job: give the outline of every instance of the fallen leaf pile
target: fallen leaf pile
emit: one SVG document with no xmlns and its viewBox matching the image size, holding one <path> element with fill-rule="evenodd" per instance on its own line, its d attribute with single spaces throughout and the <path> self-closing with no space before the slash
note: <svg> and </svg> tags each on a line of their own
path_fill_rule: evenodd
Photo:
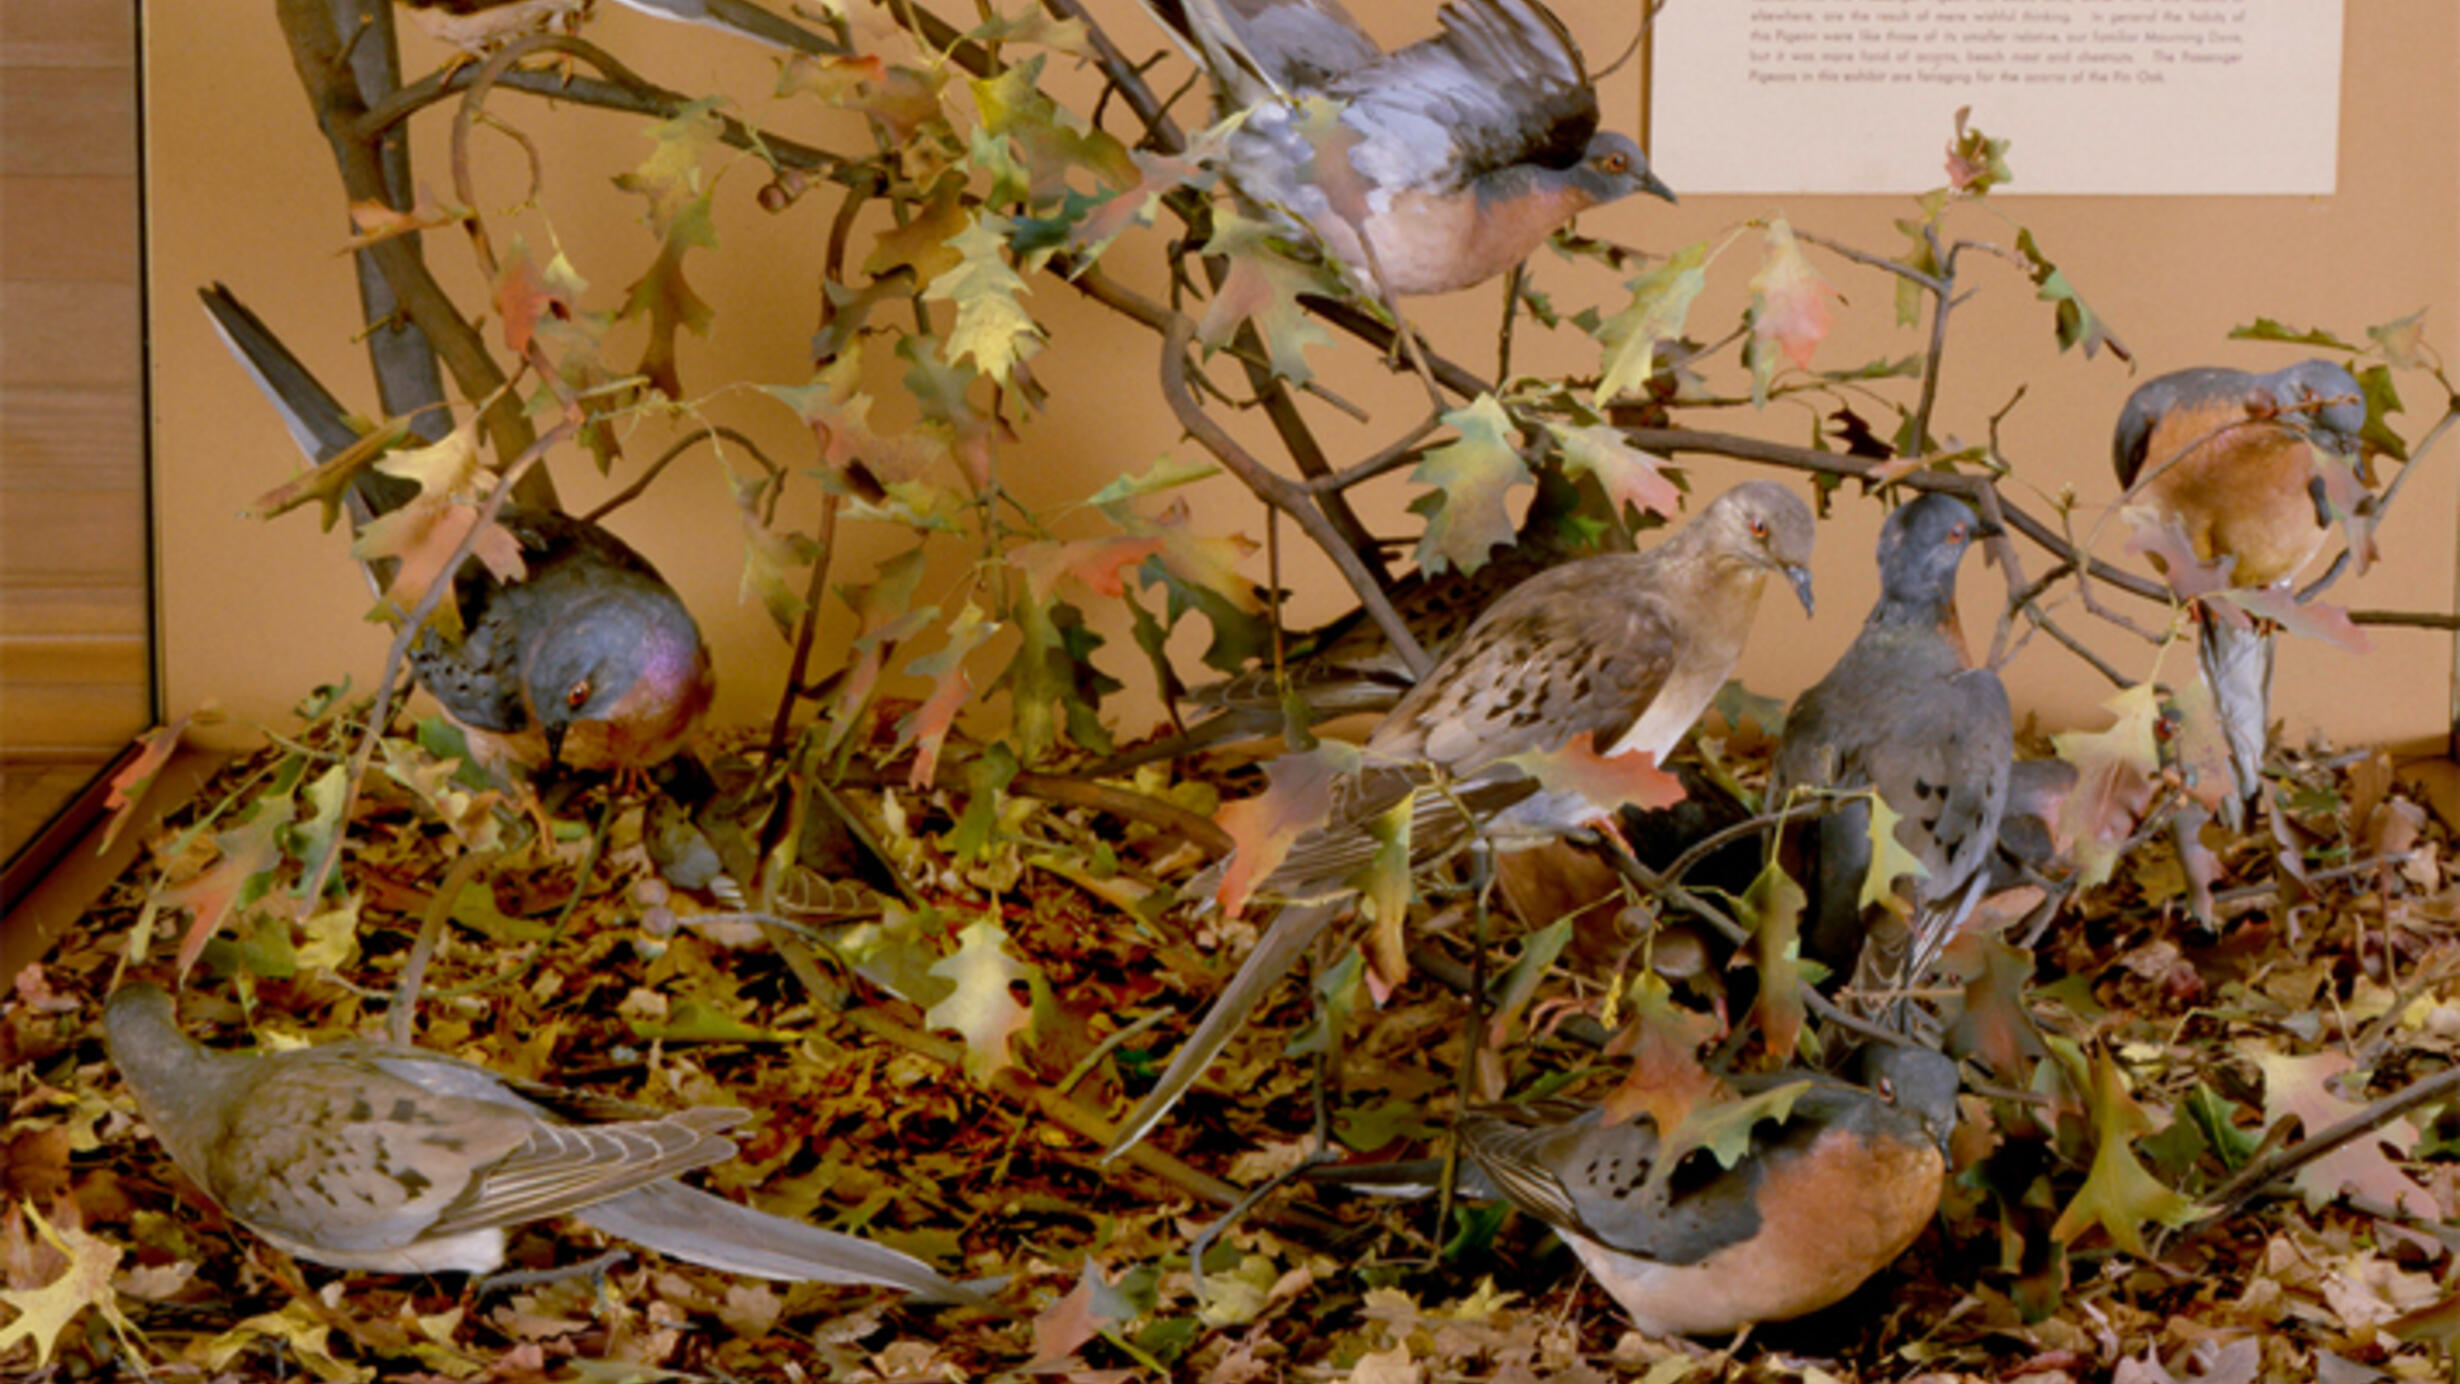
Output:
<svg viewBox="0 0 2460 1384">
<path fill-rule="evenodd" d="M 2443 881 L 2450 834 L 2376 754 L 2293 762 L 2278 826 L 2218 846 L 2217 936 L 2195 923 L 2187 874 L 2155 831 L 2056 914 L 2029 954 L 2019 945 L 2039 889 L 2002 893 L 1949 959 L 1967 979 L 1948 1037 L 1971 1060 L 1952 1185 L 1934 1226 L 1896 1268 L 1833 1309 L 1726 1343 L 1643 1340 L 1543 1228 L 1488 1207 L 1373 1199 L 1314 1182 L 1284 1187 L 1207 1245 L 1201 1287 L 1188 1254 L 1233 1194 L 1306 1161 L 1321 1095 L 1337 1156 L 1387 1158 L 1434 1145 L 1460 1090 L 1466 1003 L 1419 965 L 1389 993 L 1347 945 L 1270 1007 L 1142 1151 L 1104 1163 L 1098 1141 L 1168 1056 L 1255 924 L 1163 905 L 1205 856 L 1169 826 L 1021 793 L 907 792 L 901 775 L 850 773 L 839 799 L 913 899 L 842 876 L 806 881 L 801 926 L 781 931 L 658 878 L 642 845 L 641 805 L 588 793 L 554 804 L 553 846 L 517 845 L 518 819 L 425 742 L 386 741 L 393 768 L 362 799 L 339 904 L 307 910 L 289 892 L 315 848 L 314 763 L 350 741 L 337 716 L 230 768 L 153 838 L 153 851 L 0 1002 L 11 1107 L 0 1230 L 0 1363 L 38 1378 L 143 1369 L 153 1378 L 324 1380 L 1186 1378 L 1696 1380 L 2357 1381 L 2435 1377 L 2460 1320 L 2451 1283 L 2460 1114 L 2444 1099 L 2395 1113 L 2272 1180 L 2240 1176 L 2387 1093 L 2450 1069 L 2460 1038 L 2460 894 Z M 736 1103 L 754 1110 L 739 1157 L 698 1177 L 718 1193 L 896 1245 L 959 1277 L 1002 1280 L 994 1310 L 911 1307 L 878 1292 L 751 1282 L 635 1256 L 596 1276 L 507 1290 L 301 1266 L 250 1238 L 189 1187 L 142 1130 L 98 1039 L 99 1002 L 126 966 L 161 974 L 176 934 L 195 952 L 182 1021 L 220 1046 L 275 1045 L 374 1033 L 426 920 L 437 918 L 417 1040 L 508 1072 L 657 1104 Z M 1519 930 L 1497 911 L 1497 1007 L 1472 1066 L 1482 1095 L 1616 1085 L 1669 1124 L 1705 1094 L 1679 1086 L 1718 1022 L 1651 972 L 1618 990 L 1613 926 Z M 516 1267 L 577 1264 L 601 1250 L 585 1229 L 551 1220 L 515 1233 Z M 1630 1018 L 1644 1036 L 1622 1057 L 1574 1042 L 1575 1016 Z M 1467 961 L 1468 907 L 1437 902 L 1435 954 Z M 1209 796 L 1148 769 L 1135 786 L 1203 811 Z M 1754 745 L 1719 745 L 1748 776 Z"/>
</svg>

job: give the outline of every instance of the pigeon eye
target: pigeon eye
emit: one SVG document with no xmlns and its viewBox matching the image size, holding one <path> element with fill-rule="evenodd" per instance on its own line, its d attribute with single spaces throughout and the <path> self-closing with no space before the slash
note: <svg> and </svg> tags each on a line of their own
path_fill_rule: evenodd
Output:
<svg viewBox="0 0 2460 1384">
<path fill-rule="evenodd" d="M 584 679 L 575 683 L 568 691 L 565 700 L 568 708 L 576 711 L 586 706 L 592 695 L 592 686 L 588 679 Z"/>
<path fill-rule="evenodd" d="M 1896 1098 L 1896 1092 L 1892 1078 L 1882 1077 L 1874 1085 L 1875 1092 L 1884 1100 L 1893 1103 Z"/>
<path fill-rule="evenodd" d="M 1597 162 L 1597 166 L 1604 172 L 1610 175 L 1621 175 L 1629 169 L 1629 159 L 1624 153 L 1616 152 L 1603 155 Z"/>
<path fill-rule="evenodd" d="M 1769 535 L 1770 530 L 1766 519 L 1755 518 L 1749 521 L 1749 533 L 1754 539 L 1765 540 Z"/>
<path fill-rule="evenodd" d="M 1966 527 L 1960 523 L 1952 528 L 1948 536 L 1950 544 L 1963 543 L 1968 537 Z"/>
</svg>

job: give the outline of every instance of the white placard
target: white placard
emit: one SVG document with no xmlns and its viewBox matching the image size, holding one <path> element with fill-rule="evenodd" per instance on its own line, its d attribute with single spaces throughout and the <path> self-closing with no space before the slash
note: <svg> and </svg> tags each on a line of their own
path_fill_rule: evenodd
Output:
<svg viewBox="0 0 2460 1384">
<path fill-rule="evenodd" d="M 2011 139 L 2012 193 L 2173 194 L 2330 194 L 2335 188 L 2342 24 L 2342 0 L 2234 0 L 2230 3 L 2034 0 L 2016 4 L 1903 0 L 1669 0 L 1653 27 L 1651 164 L 1678 193 L 1913 193 L 1940 185 L 1955 110 L 1970 105 L 1972 123 L 1993 137 Z"/>
</svg>

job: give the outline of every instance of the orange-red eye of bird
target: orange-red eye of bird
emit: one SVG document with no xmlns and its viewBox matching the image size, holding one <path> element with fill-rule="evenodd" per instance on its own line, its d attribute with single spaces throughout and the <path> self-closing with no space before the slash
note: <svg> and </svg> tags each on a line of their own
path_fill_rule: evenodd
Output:
<svg viewBox="0 0 2460 1384">
<path fill-rule="evenodd" d="M 585 679 L 574 684 L 567 693 L 566 700 L 568 708 L 577 711 L 588 703 L 592 694 L 591 683 Z"/>
<path fill-rule="evenodd" d="M 1769 527 L 1765 520 L 1756 518 L 1750 521 L 1749 530 L 1752 538 L 1765 540 L 1770 532 Z"/>
<path fill-rule="evenodd" d="M 1619 175 L 1627 171 L 1629 164 L 1627 156 L 1619 152 L 1603 155 L 1598 161 L 1598 167 L 1604 172 L 1610 175 Z"/>
<path fill-rule="evenodd" d="M 1948 537 L 1950 544 L 1963 543 L 1968 537 L 1966 527 L 1960 523 L 1952 527 Z"/>
</svg>

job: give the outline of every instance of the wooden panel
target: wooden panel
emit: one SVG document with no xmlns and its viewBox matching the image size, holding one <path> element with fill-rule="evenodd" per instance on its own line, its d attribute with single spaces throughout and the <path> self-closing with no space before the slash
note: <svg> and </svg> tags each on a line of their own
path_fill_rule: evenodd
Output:
<svg viewBox="0 0 2460 1384">
<path fill-rule="evenodd" d="M 47 587 L 10 585 L 0 603 L 0 639 L 40 639 L 82 634 L 143 638 L 148 630 L 145 589 L 134 584 Z"/>
<path fill-rule="evenodd" d="M 133 72 L 135 61 L 135 5 L 121 0 L 0 0 L 0 66 L 15 68 L 40 67 L 123 67 Z"/>
<path fill-rule="evenodd" d="M 32 281 L 0 281 L 0 318 L 10 328 L 0 339 L 0 385 L 135 386 L 140 377 L 138 292 L 133 284 Z"/>
<path fill-rule="evenodd" d="M 129 73 L 121 68 L 12 68 L 0 89 L 0 174 L 49 176 L 72 175 L 133 175 L 137 172 L 136 93 Z"/>
<path fill-rule="evenodd" d="M 134 176 L 11 176 L 0 179 L 0 279 L 86 280 L 135 284 L 138 271 L 136 202 L 137 186 Z"/>
<path fill-rule="evenodd" d="M 59 492 L 35 498 L 0 493 L 0 580 L 12 585 L 124 585 L 143 572 L 146 549 L 141 506 L 134 494 L 110 492 Z"/>
<path fill-rule="evenodd" d="M 12 489 L 91 488 L 105 484 L 135 488 L 143 486 L 141 400 L 128 387 L 11 387 L 0 381 L 0 456 L 8 460 L 0 485 Z M 64 486 L 57 480 L 37 479 L 53 470 L 66 470 L 86 479 L 86 484 Z"/>
<path fill-rule="evenodd" d="M 141 684 L 147 674 L 146 645 L 142 635 L 77 634 L 39 638 L 0 638 L 0 698 L 22 687 L 94 684 Z"/>
<path fill-rule="evenodd" d="M 34 685 L 10 684 L 0 687 L 0 742 L 9 745 L 11 757 L 40 750 L 80 747 L 114 751 L 149 723 L 148 699 L 142 685 L 88 684 Z"/>
</svg>

